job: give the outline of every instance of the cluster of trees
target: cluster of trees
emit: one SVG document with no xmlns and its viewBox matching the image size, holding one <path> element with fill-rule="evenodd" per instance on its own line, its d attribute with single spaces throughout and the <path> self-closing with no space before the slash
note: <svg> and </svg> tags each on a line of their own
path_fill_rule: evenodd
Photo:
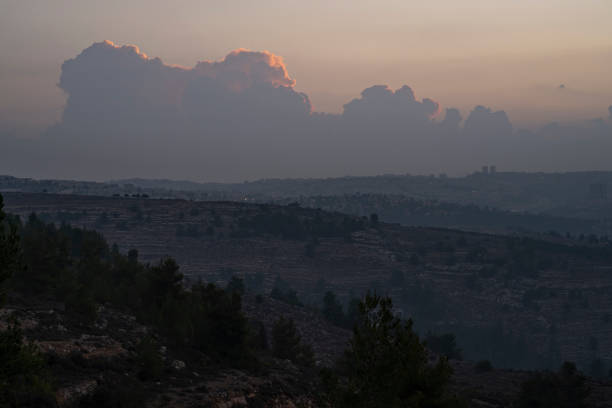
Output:
<svg viewBox="0 0 612 408">
<path fill-rule="evenodd" d="M 48 375 L 45 368 L 45 362 L 33 345 L 25 342 L 22 334 L 16 322 L 11 322 L 5 330 L 0 330 L 0 406 L 13 407 L 51 407 L 56 405 Z M 7 220 L 6 215 L 3 211 L 3 199 L 0 194 L 0 307 L 4 305 L 7 281 L 13 276 L 23 270 L 17 227 L 11 220 Z"/>
<path fill-rule="evenodd" d="M 234 291 L 226 291 L 211 284 L 196 283 L 187 291 L 183 284 L 183 277 L 176 262 L 171 258 L 166 258 L 154 265 L 144 265 L 138 261 L 138 251 L 132 250 L 125 255 L 119 252 L 116 246 L 110 247 L 101 235 L 95 232 L 76 228 L 64 224 L 59 227 L 40 221 L 35 215 L 31 215 L 25 224 L 18 227 L 26 267 L 14 274 L 11 282 L 14 288 L 24 294 L 63 301 L 67 312 L 85 322 L 90 322 L 96 319 L 98 305 L 107 303 L 135 314 L 140 321 L 155 326 L 169 341 L 178 346 L 191 346 L 224 360 L 245 363 L 251 359 L 247 344 L 247 322 L 241 311 L 241 294 Z"/>
</svg>

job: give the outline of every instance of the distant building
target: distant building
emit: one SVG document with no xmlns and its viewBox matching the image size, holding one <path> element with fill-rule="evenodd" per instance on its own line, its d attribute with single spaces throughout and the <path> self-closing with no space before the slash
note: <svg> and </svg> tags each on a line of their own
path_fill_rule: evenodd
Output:
<svg viewBox="0 0 612 408">
<path fill-rule="evenodd" d="M 495 174 L 496 172 L 496 167 L 495 165 L 491 165 L 490 168 L 490 174 Z"/>
<path fill-rule="evenodd" d="M 607 198 L 607 185 L 603 183 L 594 183 L 589 185 L 589 198 L 593 200 L 606 200 Z"/>
<path fill-rule="evenodd" d="M 481 172 L 484 174 L 489 174 L 489 166 L 482 166 L 482 168 Z"/>
</svg>

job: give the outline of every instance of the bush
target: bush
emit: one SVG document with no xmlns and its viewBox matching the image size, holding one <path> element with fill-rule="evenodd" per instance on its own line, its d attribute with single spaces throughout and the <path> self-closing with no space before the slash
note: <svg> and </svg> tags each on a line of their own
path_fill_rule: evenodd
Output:
<svg viewBox="0 0 612 408">
<path fill-rule="evenodd" d="M 144 389 L 141 383 L 136 380 L 129 377 L 122 377 L 121 379 L 112 381 L 106 380 L 100 384 L 98 386 L 93 393 L 81 398 L 75 406 L 79 408 L 140 408 L 146 405 L 144 403 L 149 395 Z"/>
<path fill-rule="evenodd" d="M 245 285 L 243 279 L 240 278 L 236 276 L 232 276 L 232 277 L 228 283 L 226 289 L 229 293 L 235 293 L 241 296 L 243 296 L 245 291 Z"/>
<path fill-rule="evenodd" d="M 25 343 L 21 331 L 14 325 L 4 331 L 0 331 L 0 407 L 55 407 L 56 403 L 46 369 L 46 364 L 33 345 Z"/>
<path fill-rule="evenodd" d="M 529 408 L 533 407 L 544 408 L 582 408 L 587 406 L 585 401 L 590 392 L 585 382 L 585 378 L 577 369 L 574 363 L 565 362 L 561 367 L 557 373 L 548 372 L 535 374 L 529 379 L 522 384 L 517 403 L 517 407 L 522 408 Z"/>
<path fill-rule="evenodd" d="M 457 347 L 455 335 L 451 333 L 436 335 L 430 332 L 426 336 L 425 342 L 426 346 L 431 350 L 436 353 L 444 356 L 449 359 L 453 359 L 462 360 L 462 354 L 461 350 Z"/>
<path fill-rule="evenodd" d="M 299 299 L 295 290 L 290 289 L 285 291 L 276 287 L 270 292 L 270 297 L 288 304 L 296 306 L 304 306 Z"/>
<path fill-rule="evenodd" d="M 160 378 L 164 369 L 164 364 L 163 359 L 159 351 L 159 345 L 152 337 L 148 336 L 142 339 L 136 348 L 137 362 L 139 369 L 138 375 L 141 380 L 156 380 Z"/>
<path fill-rule="evenodd" d="M 258 320 L 249 322 L 249 328 L 248 332 L 249 334 L 248 339 L 248 343 L 251 348 L 257 350 L 268 350 L 268 342 L 266 330 L 264 324 Z"/>
<path fill-rule="evenodd" d="M 299 365 L 306 366 L 312 366 L 314 363 L 314 355 L 310 346 L 301 343 L 301 337 L 298 332 L 292 319 L 281 316 L 274 324 L 272 330 L 273 350 L 272 348 L 273 356 L 280 359 L 287 359 Z"/>
<path fill-rule="evenodd" d="M 97 306 L 91 294 L 87 290 L 83 288 L 67 296 L 65 303 L 65 309 L 67 313 L 79 319 L 86 324 L 90 324 L 96 321 L 97 315 Z"/>
</svg>

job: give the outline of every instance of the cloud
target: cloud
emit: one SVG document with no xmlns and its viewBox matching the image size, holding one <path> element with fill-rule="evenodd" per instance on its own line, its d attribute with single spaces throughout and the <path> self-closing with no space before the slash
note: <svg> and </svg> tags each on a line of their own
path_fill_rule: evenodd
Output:
<svg viewBox="0 0 612 408">
<path fill-rule="evenodd" d="M 458 109 L 447 107 L 443 118 L 439 118 L 440 104 L 430 98 L 417 98 L 414 91 L 406 85 L 394 90 L 385 85 L 371 86 L 345 105 L 341 115 L 313 113 L 308 96 L 295 90 L 296 79 L 292 78 L 282 58 L 267 51 L 234 50 L 221 60 L 199 62 L 193 67 L 174 66 L 148 56 L 134 46 L 120 46 L 106 41 L 94 44 L 63 64 L 58 86 L 67 94 L 67 100 L 61 121 L 35 143 L 10 138 L 0 153 L 0 172 L 27 174 L 31 176 L 105 179 L 138 176 L 211 180 L 239 180 L 272 177 L 313 177 L 391 173 L 466 173 L 486 164 L 497 164 L 500 169 L 535 170 L 571 170 L 609 167 L 609 161 L 605 154 L 612 148 L 612 123 L 604 120 L 571 125 L 548 126 L 536 132 L 516 132 L 505 112 L 477 105 L 463 122 Z"/>
<path fill-rule="evenodd" d="M 478 138 L 496 139 L 509 137 L 512 133 L 512 126 L 505 112 L 503 111 L 493 111 L 489 108 L 479 105 L 473 109 L 467 118 L 464 127 L 464 134 Z"/>
<path fill-rule="evenodd" d="M 431 118 L 437 114 L 439 110 L 439 104 L 431 99 L 426 98 L 421 101 L 416 100 L 413 90 L 409 87 L 405 85 L 394 91 L 385 85 L 376 85 L 362 91 L 361 96 L 344 105 L 343 117 L 347 118 L 363 120 L 390 119 L 400 119 L 404 122 L 408 123 L 419 122 L 429 122 Z"/>
<path fill-rule="evenodd" d="M 447 108 L 445 112 L 444 118 L 440 124 L 442 128 L 455 131 L 459 129 L 459 126 L 462 120 L 461 114 L 458 109 L 452 108 Z"/>
<path fill-rule="evenodd" d="M 236 91 L 240 91 L 244 89 L 249 88 L 258 83 L 267 83 L 277 87 L 279 86 L 290 87 L 295 86 L 296 81 L 290 77 L 282 58 L 267 51 L 257 52 L 251 51 L 244 49 L 238 49 L 229 53 L 222 61 L 214 62 L 204 61 L 197 64 L 194 69 L 198 74 L 210 77 L 216 79 L 221 82 L 229 89 Z"/>
<path fill-rule="evenodd" d="M 106 125 L 115 125 L 132 130 L 137 126 L 144 128 L 180 128 L 186 114 L 221 120 L 235 119 L 253 116 L 253 111 L 267 116 L 306 115 L 310 113 L 310 103 L 306 95 L 294 91 L 295 80 L 289 77 L 287 70 L 281 58 L 268 52 L 254 52 L 243 49 L 233 51 L 220 62 L 200 62 L 193 68 L 166 65 L 158 58 L 150 58 L 134 46 L 117 46 L 108 41 L 92 44 L 75 58 L 63 63 L 59 86 L 69 95 L 62 124 L 66 127 L 83 125 L 87 127 L 96 122 Z"/>
</svg>

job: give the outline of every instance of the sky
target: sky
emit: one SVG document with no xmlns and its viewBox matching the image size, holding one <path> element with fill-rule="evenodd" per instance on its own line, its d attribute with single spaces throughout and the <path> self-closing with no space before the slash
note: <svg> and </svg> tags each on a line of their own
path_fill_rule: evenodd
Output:
<svg viewBox="0 0 612 408">
<path fill-rule="evenodd" d="M 93 1 L 85 0 L 1 0 L 0 8 L 0 121 L 12 123 L 23 131 L 44 128 L 60 118 L 66 96 L 57 86 L 61 64 L 94 42 L 109 40 L 121 45 L 134 44 L 150 56 L 160 57 L 165 63 L 192 66 L 200 60 L 219 60 L 233 49 L 267 50 L 283 57 L 298 89 L 308 94 L 316 111 L 337 113 L 365 87 L 385 83 L 393 88 L 408 84 L 418 93 L 433 98 L 444 106 L 455 106 L 465 113 L 478 104 L 505 110 L 516 125 L 531 126 L 554 121 L 603 116 L 612 98 L 612 3 L 608 0 L 461 0 L 416 1 L 406 0 L 313 0 L 305 1 L 283 0 L 234 1 L 180 0 Z"/>
<path fill-rule="evenodd" d="M 139 0 L 0 0 L 0 138 L 5 147 L 0 154 L 0 172 L 21 175 L 102 179 L 139 176 L 172 177 L 208 181 L 233 181 L 263 177 L 323 176 L 393 172 L 447 172 L 458 175 L 493 161 L 508 169 L 553 170 L 607 169 L 608 134 L 612 139 L 612 2 L 608 0 L 454 0 L 422 1 L 398 0 L 273 1 Z M 170 143 L 174 146 L 173 161 L 159 167 Z"/>
</svg>

